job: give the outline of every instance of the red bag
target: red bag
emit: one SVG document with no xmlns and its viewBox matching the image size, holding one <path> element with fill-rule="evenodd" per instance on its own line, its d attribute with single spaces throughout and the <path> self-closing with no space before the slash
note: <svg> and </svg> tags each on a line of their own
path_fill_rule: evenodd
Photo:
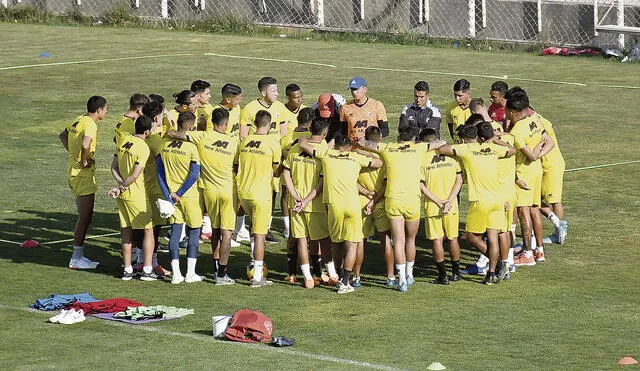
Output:
<svg viewBox="0 0 640 371">
<path fill-rule="evenodd" d="M 261 312 L 244 309 L 236 311 L 231 319 L 231 323 L 224 333 L 227 339 L 234 341 L 247 342 L 270 342 L 272 338 L 273 326 L 271 319 Z"/>
</svg>

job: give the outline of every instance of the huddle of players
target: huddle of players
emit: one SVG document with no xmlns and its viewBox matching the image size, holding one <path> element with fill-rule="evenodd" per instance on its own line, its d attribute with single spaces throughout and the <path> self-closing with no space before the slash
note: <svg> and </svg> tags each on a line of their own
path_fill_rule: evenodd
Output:
<svg viewBox="0 0 640 371">
<path fill-rule="evenodd" d="M 159 198 L 175 203 L 175 213 L 169 217 L 172 283 L 202 281 L 195 269 L 203 210 L 207 211 L 212 230 L 211 240 L 217 284 L 233 284 L 226 271 L 238 204 L 252 220 L 253 288 L 271 284 L 263 274 L 265 241 L 270 225 L 275 190 L 280 187 L 274 180 L 282 173 L 291 230 L 289 247 L 290 273 L 295 273 L 295 257 L 299 258 L 307 289 L 323 281 L 338 286 L 338 293 L 347 293 L 360 284 L 359 276 L 366 240 L 376 232 L 384 247 L 388 285 L 405 292 L 414 281 L 415 239 L 423 205 L 425 213 L 427 237 L 433 241 L 434 258 L 440 275 L 433 282 L 448 285 L 442 244 L 445 237 L 450 241 L 453 281 L 460 280 L 457 196 L 462 183 L 461 168 L 466 170 L 470 205 L 467 221 L 467 240 L 488 258 L 487 284 L 498 282 L 508 274 L 514 204 L 518 206 L 525 247 L 514 263 L 529 265 L 531 221 L 540 196 L 536 164 L 557 146 L 542 127 L 545 120 L 530 109 L 526 93 L 517 87 L 505 93 L 508 134 L 502 134 L 502 126 L 492 121 L 480 101 L 470 99 L 469 83 L 454 86 L 457 106 L 447 111 L 447 121 L 458 127 L 454 137 L 463 143 L 448 145 L 439 140 L 439 131 L 409 122 L 399 125 L 397 142 L 381 143 L 381 138 L 389 133 L 383 104 L 367 96 L 366 80 L 354 77 L 349 84 L 354 100 L 338 107 L 335 95 L 322 94 L 316 110 L 302 107 L 300 87 L 287 86 L 288 106 L 278 101 L 276 80 L 267 76 L 257 83 L 261 96 L 240 110 L 241 89 L 229 83 L 222 88 L 222 102 L 215 107 L 210 104 L 210 84 L 198 79 L 191 88 L 175 96 L 178 106 L 166 112 L 159 96 L 133 95 L 129 110 L 118 123 L 114 140 L 117 146 L 111 170 L 118 185 L 108 193 L 117 200 L 121 226 L 124 267 L 123 280 L 135 276 L 131 260 L 131 244 L 142 247 L 139 258 L 142 280 L 153 280 L 170 273 L 157 265 L 156 252 L 159 226 L 166 223 L 152 202 Z M 187 273 L 183 276 L 178 262 L 181 234 L 187 234 Z M 319 260 L 325 264 L 327 274 L 320 278 Z M 541 242 L 536 250 L 539 262 L 544 259 Z M 300 100 L 291 107 L 291 94 Z M 466 124 L 455 125 L 467 114 Z M 475 117 L 466 113 L 472 109 L 478 112 Z M 331 129 L 331 141 L 325 141 Z M 78 269 L 95 268 L 91 264 Z"/>
</svg>

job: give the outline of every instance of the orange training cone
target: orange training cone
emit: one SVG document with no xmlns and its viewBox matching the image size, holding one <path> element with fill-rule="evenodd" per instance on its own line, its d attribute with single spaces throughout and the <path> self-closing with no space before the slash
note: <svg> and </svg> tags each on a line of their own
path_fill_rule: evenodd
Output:
<svg viewBox="0 0 640 371">
<path fill-rule="evenodd" d="M 638 361 L 632 357 L 628 356 L 626 356 L 622 358 L 616 363 L 619 365 L 631 365 L 638 364 Z"/>
</svg>

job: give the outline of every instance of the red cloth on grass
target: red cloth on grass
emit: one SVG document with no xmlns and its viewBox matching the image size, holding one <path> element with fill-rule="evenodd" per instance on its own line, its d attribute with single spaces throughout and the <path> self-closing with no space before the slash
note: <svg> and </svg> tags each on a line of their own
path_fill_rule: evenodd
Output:
<svg viewBox="0 0 640 371">
<path fill-rule="evenodd" d="M 115 298 L 95 302 L 87 303 L 74 302 L 68 309 L 83 310 L 85 314 L 104 313 L 113 313 L 123 311 L 127 309 L 127 307 L 138 307 L 144 305 L 140 303 L 126 298 Z"/>
</svg>

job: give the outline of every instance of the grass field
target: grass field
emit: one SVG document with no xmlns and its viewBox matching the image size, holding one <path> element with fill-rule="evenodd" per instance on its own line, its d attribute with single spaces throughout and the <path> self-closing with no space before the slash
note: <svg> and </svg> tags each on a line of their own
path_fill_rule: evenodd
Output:
<svg viewBox="0 0 640 371">
<path fill-rule="evenodd" d="M 99 126 L 97 161 L 100 190 L 96 197 L 96 212 L 90 235 L 117 233 L 116 204 L 105 195 L 111 183 L 112 130 L 133 92 L 159 93 L 168 98 L 200 77 L 213 83 L 214 101 L 222 84 L 233 81 L 245 90 L 244 103 L 257 96 L 256 81 L 265 74 L 278 78 L 282 97 L 286 83 L 297 82 L 303 87 L 308 105 L 322 92 L 331 91 L 347 95 L 347 79 L 360 74 L 368 80 L 370 95 L 385 103 L 394 129 L 402 106 L 412 100 L 412 85 L 422 78 L 431 84 L 433 101 L 440 106 L 452 99 L 451 85 L 459 78 L 468 77 L 475 95 L 488 99 L 488 86 L 499 76 L 526 89 L 535 108 L 553 122 L 569 169 L 640 159 L 637 148 L 640 129 L 636 105 L 640 102 L 640 66 L 589 58 L 551 58 L 519 53 L 478 52 L 473 50 L 226 36 L 131 29 L 0 24 L 0 114 L 4 135 L 0 136 L 0 167 L 3 181 L 0 190 L 0 269 L 5 282 L 0 286 L 0 361 L 8 369 L 109 369 L 129 367 L 175 369 L 304 369 L 340 369 L 373 368 L 424 369 L 435 360 L 454 370 L 495 369 L 616 369 L 616 361 L 624 355 L 640 357 L 640 287 L 638 279 L 640 195 L 640 163 L 568 172 L 565 178 L 565 206 L 570 225 L 567 245 L 547 247 L 547 263 L 519 269 L 511 281 L 485 288 L 477 276 L 446 287 L 427 284 L 434 274 L 429 245 L 420 234 L 416 284 L 406 295 L 383 287 L 382 258 L 377 243 L 370 243 L 364 269 L 364 286 L 352 295 L 341 296 L 323 287 L 310 290 L 282 283 L 287 268 L 284 245 L 269 245 L 266 257 L 275 286 L 251 290 L 244 281 L 234 286 L 217 287 L 210 283 L 173 286 L 166 282 L 122 282 L 120 278 L 119 237 L 115 235 L 87 240 L 87 256 L 104 264 L 94 273 L 66 269 L 71 248 L 72 231 L 76 209 L 66 183 L 66 155 L 56 136 L 68 121 L 83 113 L 87 97 L 96 93 L 108 98 L 110 115 Z M 120 326 L 91 318 L 81 324 L 66 326 L 45 323 L 50 314 L 21 311 L 38 298 L 55 293 L 71 293 L 87 291 L 99 298 L 127 297 L 151 306 L 161 304 L 195 309 L 195 314 L 178 320 L 143 326 Z M 231 313 L 240 308 L 258 309 L 273 318 L 276 334 L 298 339 L 295 347 L 282 350 L 262 345 L 251 347 L 212 340 L 211 315 Z M 232 252 L 231 274 L 242 278 L 250 248 L 244 246 Z M 26 250 L 8 241 L 20 242 L 30 237 L 49 245 Z M 200 273 L 210 271 L 209 246 L 201 246 Z M 469 263 L 476 254 L 466 247 L 462 258 Z M 40 52 L 51 52 L 51 58 L 38 58 Z M 168 267 L 167 254 L 160 256 L 161 263 Z M 71 65 L 69 61 L 103 61 Z M 45 63 L 49 66 L 13 68 Z"/>
</svg>

